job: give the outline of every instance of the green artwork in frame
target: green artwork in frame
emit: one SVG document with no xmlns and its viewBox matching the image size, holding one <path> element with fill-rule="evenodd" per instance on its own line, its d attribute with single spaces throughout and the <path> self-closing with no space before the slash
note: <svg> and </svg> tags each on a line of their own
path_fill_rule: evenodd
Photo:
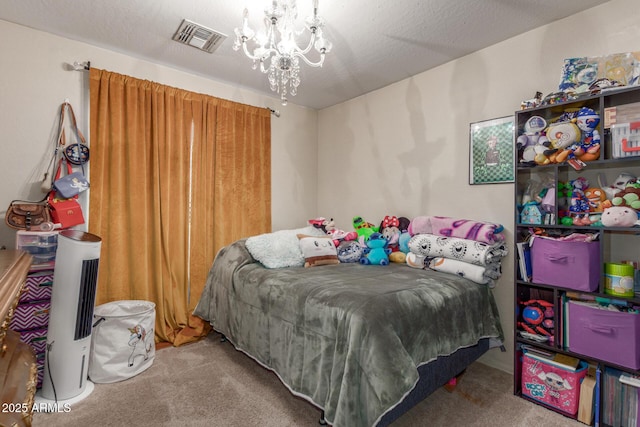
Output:
<svg viewBox="0 0 640 427">
<path fill-rule="evenodd" d="M 470 124 L 470 152 L 469 181 L 470 185 L 479 184 L 508 183 L 515 180 L 514 154 L 515 146 L 515 133 L 514 116 L 509 116 Z"/>
</svg>

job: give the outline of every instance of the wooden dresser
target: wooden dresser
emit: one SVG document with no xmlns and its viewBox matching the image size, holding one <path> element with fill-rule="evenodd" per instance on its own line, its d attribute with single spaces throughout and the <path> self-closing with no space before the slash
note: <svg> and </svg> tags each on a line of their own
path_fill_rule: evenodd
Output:
<svg viewBox="0 0 640 427">
<path fill-rule="evenodd" d="M 28 345 L 20 342 L 20 334 L 9 329 L 9 325 L 22 290 L 31 264 L 32 257 L 27 252 L 12 250 L 0 250 L 0 317 L 2 324 L 0 331 L 0 405 L 0 427 L 19 426 L 30 426 L 32 419 L 32 409 L 35 395 L 37 371 L 36 361 L 32 348 Z"/>
</svg>

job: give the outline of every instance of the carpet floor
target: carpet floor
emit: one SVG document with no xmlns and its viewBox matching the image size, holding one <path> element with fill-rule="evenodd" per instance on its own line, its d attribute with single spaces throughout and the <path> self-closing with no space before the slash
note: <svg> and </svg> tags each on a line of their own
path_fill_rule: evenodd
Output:
<svg viewBox="0 0 640 427">
<path fill-rule="evenodd" d="M 144 372 L 125 381 L 109 384 L 98 384 L 88 397 L 72 406 L 70 412 L 46 413 L 34 413 L 33 427 L 86 427 L 156 426 L 231 427 L 284 427 L 317 426 L 321 411 L 302 399 L 292 395 L 276 376 L 233 347 L 229 342 L 221 342 L 218 334 L 212 333 L 207 338 L 192 344 L 158 350 L 152 366 Z M 392 427 L 441 426 L 538 426 L 579 427 L 583 424 L 541 407 L 511 394 L 513 377 L 509 374 L 476 362 L 468 368 L 452 393 L 441 388 L 394 422 Z"/>
</svg>

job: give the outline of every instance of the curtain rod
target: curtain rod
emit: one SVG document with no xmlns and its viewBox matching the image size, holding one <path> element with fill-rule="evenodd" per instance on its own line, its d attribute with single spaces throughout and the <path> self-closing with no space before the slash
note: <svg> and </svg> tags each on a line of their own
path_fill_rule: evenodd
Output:
<svg viewBox="0 0 640 427">
<path fill-rule="evenodd" d="M 73 70 L 78 71 L 86 71 L 90 70 L 90 61 L 78 62 L 80 61 L 76 61 L 72 63 L 73 69 Z M 269 107 L 264 107 L 267 108 L 275 117 L 279 118 L 280 116 L 280 111 Z"/>
<path fill-rule="evenodd" d="M 80 62 L 76 61 L 72 63 L 73 70 L 78 71 L 86 71 L 90 70 L 90 61 Z"/>
<path fill-rule="evenodd" d="M 264 107 L 267 108 L 275 117 L 279 118 L 280 116 L 280 111 L 278 110 L 273 109 L 269 107 Z"/>
</svg>

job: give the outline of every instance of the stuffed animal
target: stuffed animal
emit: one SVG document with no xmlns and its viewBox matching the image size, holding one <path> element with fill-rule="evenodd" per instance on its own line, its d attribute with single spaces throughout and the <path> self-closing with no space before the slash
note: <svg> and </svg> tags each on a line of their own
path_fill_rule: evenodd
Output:
<svg viewBox="0 0 640 427">
<path fill-rule="evenodd" d="M 399 252 L 401 251 L 399 242 L 402 234 L 404 231 L 406 233 L 409 226 L 410 220 L 404 217 L 385 216 L 379 227 L 379 231 L 388 242 L 388 247 L 392 253 Z M 401 261 L 399 257 L 397 262 L 401 262 L 404 263 L 404 256 Z"/>
<path fill-rule="evenodd" d="M 399 240 L 399 247 L 401 252 L 407 254 L 410 252 L 408 244 L 412 236 L 411 235 L 408 231 L 401 233 Z"/>
<path fill-rule="evenodd" d="M 606 198 L 610 201 L 614 198 L 616 193 L 626 188 L 627 184 L 635 182 L 638 179 L 633 175 L 627 172 L 623 172 L 615 179 L 613 185 L 606 185 L 606 183 L 602 181 L 602 177 L 601 174 L 598 178 L 598 184 L 603 190 L 606 194 Z"/>
<path fill-rule="evenodd" d="M 358 236 L 356 232 L 349 232 L 342 230 L 336 228 L 333 218 L 327 219 L 323 217 L 319 217 L 308 221 L 310 224 L 324 232 L 332 238 L 336 247 L 344 240 L 350 241 L 351 240 L 356 240 Z"/>
<path fill-rule="evenodd" d="M 630 207 L 636 211 L 640 211 L 640 183 L 628 183 L 624 189 L 615 194 L 615 195 L 611 201 L 614 206 L 625 206 Z"/>
<path fill-rule="evenodd" d="M 360 260 L 363 256 L 365 251 L 363 247 L 356 241 L 350 241 L 344 240 L 339 244 L 337 248 L 337 252 L 338 260 L 342 263 L 353 263 L 360 262 Z"/>
<path fill-rule="evenodd" d="M 366 221 L 360 216 L 353 217 L 353 226 L 358 236 L 358 240 L 360 241 L 361 245 L 366 246 L 366 242 L 369 238 L 372 233 L 378 232 L 378 229 L 372 224 Z"/>
<path fill-rule="evenodd" d="M 606 195 L 604 191 L 600 188 L 596 187 L 589 187 L 583 192 L 588 201 L 589 207 L 591 212 L 601 213 L 604 209 L 604 203 L 606 199 Z"/>
<path fill-rule="evenodd" d="M 518 137 L 516 142 L 518 151 L 518 156 L 520 163 L 534 165 L 537 152 L 536 151 L 536 147 L 544 147 L 543 141 L 547 141 L 546 136 L 544 136 L 544 130 L 547 126 L 545 119 L 539 116 L 531 116 L 524 125 L 524 133 Z"/>
<path fill-rule="evenodd" d="M 568 148 L 577 143 L 581 140 L 581 131 L 575 123 L 571 122 L 560 122 L 549 125 L 546 131 L 546 137 L 550 143 L 549 148 L 536 155 L 535 162 L 540 165 L 555 163 L 560 163 L 564 162 L 572 151 Z"/>
<path fill-rule="evenodd" d="M 360 263 L 367 265 L 371 264 L 376 265 L 389 265 L 389 259 L 390 249 L 387 248 L 387 241 L 379 232 L 374 232 L 369 237 L 366 243 L 368 250 L 365 250 L 365 255 L 360 259 Z"/>
<path fill-rule="evenodd" d="M 332 217 L 325 225 L 326 233 L 333 238 L 334 242 L 337 246 L 342 241 L 351 241 L 356 240 L 358 236 L 356 232 L 352 231 L 348 232 L 347 231 L 336 228 Z"/>
<path fill-rule="evenodd" d="M 388 241 L 388 246 L 392 251 L 396 250 L 397 252 L 397 248 L 400 232 L 400 221 L 396 216 L 392 216 L 386 215 L 382 221 L 378 229 L 381 234 Z"/>
<path fill-rule="evenodd" d="M 582 107 L 578 112 L 576 120 L 576 124 L 582 132 L 582 137 L 580 143 L 571 147 L 572 152 L 570 156 L 574 156 L 583 161 L 590 161 L 599 159 L 600 145 L 600 136 L 597 127 L 600 122 L 600 117 L 593 109 L 586 107 Z"/>
<path fill-rule="evenodd" d="M 570 183 L 573 190 L 572 192 L 569 210 L 573 219 L 573 225 L 591 225 L 588 216 L 590 210 L 589 201 L 586 196 L 585 193 L 589 186 L 588 181 L 582 177 L 578 177 Z"/>
<path fill-rule="evenodd" d="M 609 227 L 632 227 L 639 224 L 637 212 L 629 207 L 617 206 L 611 206 L 613 207 L 606 208 L 602 214 L 601 221 L 602 226 Z"/>
</svg>

